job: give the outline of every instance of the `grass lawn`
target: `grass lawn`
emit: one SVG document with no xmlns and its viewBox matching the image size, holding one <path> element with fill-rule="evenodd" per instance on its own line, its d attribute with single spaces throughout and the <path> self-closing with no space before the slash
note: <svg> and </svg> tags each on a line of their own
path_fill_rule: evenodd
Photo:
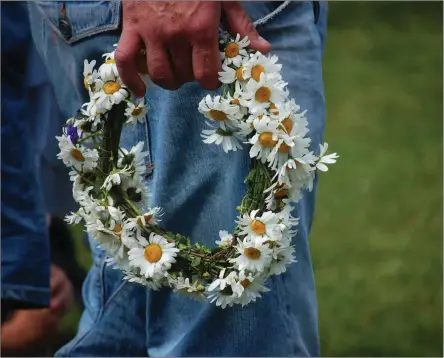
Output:
<svg viewBox="0 0 444 358">
<path fill-rule="evenodd" d="M 442 356 L 443 335 L 442 328 L 442 132 L 442 3 L 335 2 L 331 4 L 324 67 L 328 121 L 326 139 L 341 156 L 337 165 L 321 178 L 317 204 L 317 213 L 311 238 L 311 243 L 317 281 L 322 352 L 323 356 Z"/>
<path fill-rule="evenodd" d="M 442 4 L 420 2 L 331 2 L 324 69 L 328 115 L 326 139 L 341 156 L 337 165 L 321 177 L 317 206 L 317 213 L 311 238 L 311 243 L 316 275 L 319 301 L 319 316 L 323 356 L 442 356 L 443 341 L 442 320 L 442 161 Z M 66 319 L 66 326 L 74 328 L 78 317 L 77 310 Z M 81 258 L 86 266 L 90 259 L 82 251 Z"/>
</svg>

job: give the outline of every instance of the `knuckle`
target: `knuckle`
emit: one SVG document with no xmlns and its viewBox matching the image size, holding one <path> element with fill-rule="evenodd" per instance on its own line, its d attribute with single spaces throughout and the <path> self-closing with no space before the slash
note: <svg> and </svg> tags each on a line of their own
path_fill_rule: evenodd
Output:
<svg viewBox="0 0 444 358">
<path fill-rule="evenodd" d="M 196 80 L 206 86 L 212 86 L 217 85 L 218 81 L 217 73 L 213 73 L 213 71 L 203 69 L 195 72 L 194 76 Z"/>
<path fill-rule="evenodd" d="M 126 65 L 130 64 L 132 60 L 130 55 L 129 55 L 126 53 L 121 51 L 117 48 L 115 51 L 115 61 L 121 65 Z"/>
<path fill-rule="evenodd" d="M 180 27 L 176 26 L 168 26 L 164 31 L 164 36 L 167 40 L 176 39 L 182 36 L 184 32 Z"/>
</svg>

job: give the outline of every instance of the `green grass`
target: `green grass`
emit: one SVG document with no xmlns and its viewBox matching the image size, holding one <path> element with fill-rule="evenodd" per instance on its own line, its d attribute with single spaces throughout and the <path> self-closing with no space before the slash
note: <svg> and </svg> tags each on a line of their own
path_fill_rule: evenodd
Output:
<svg viewBox="0 0 444 358">
<path fill-rule="evenodd" d="M 317 211 L 311 241 L 318 291 L 320 328 L 323 356 L 442 356 L 443 341 L 442 320 L 442 132 L 442 7 L 441 3 L 331 2 L 324 68 L 328 117 L 326 139 L 341 156 L 338 164 L 321 177 L 318 194 Z M 75 327 L 79 312 L 73 312 L 66 320 L 67 327 Z M 91 261 L 79 243 L 82 262 L 86 267 Z"/>
<path fill-rule="evenodd" d="M 442 356 L 442 132 L 442 5 L 438 3 L 336 3 L 330 3 L 329 29 L 324 63 L 327 109 L 327 124 L 326 139 L 341 156 L 337 165 L 321 178 L 311 242 L 317 282 L 323 356 Z"/>
</svg>

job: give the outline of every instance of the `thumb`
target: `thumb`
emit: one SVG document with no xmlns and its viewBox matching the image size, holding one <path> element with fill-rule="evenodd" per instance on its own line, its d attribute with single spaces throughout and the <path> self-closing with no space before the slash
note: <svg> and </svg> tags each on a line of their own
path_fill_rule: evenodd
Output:
<svg viewBox="0 0 444 358">
<path fill-rule="evenodd" d="M 247 36 L 250 41 L 250 47 L 262 53 L 267 53 L 270 49 L 271 46 L 270 43 L 260 36 L 244 9 L 239 1 L 222 1 L 222 7 L 225 17 L 226 25 L 229 33 L 234 36 L 239 33 L 241 37 Z"/>
</svg>

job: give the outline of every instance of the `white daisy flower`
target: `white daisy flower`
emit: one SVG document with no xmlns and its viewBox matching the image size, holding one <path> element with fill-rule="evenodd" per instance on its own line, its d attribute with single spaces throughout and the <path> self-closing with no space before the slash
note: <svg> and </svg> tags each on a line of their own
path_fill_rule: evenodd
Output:
<svg viewBox="0 0 444 358">
<path fill-rule="evenodd" d="M 276 121 L 272 121 L 269 117 L 265 116 L 260 116 L 255 118 L 253 122 L 253 126 L 256 132 L 254 136 L 250 138 L 249 142 L 252 146 L 249 153 L 251 158 L 260 158 L 263 164 L 265 163 L 269 155 L 272 151 L 274 147 L 278 144 L 279 140 L 279 134 L 278 127 L 279 123 Z"/>
<path fill-rule="evenodd" d="M 242 270 L 247 270 L 253 272 L 261 272 L 265 270 L 268 266 L 270 264 L 272 251 L 266 243 L 265 245 L 265 240 L 256 236 L 257 237 L 248 237 L 242 241 L 239 240 L 237 245 L 235 247 L 239 254 L 239 256 L 230 260 L 230 262 L 234 263 L 236 268 L 241 271 Z"/>
<path fill-rule="evenodd" d="M 111 249 L 114 247 L 120 247 L 119 237 L 110 229 L 106 228 L 103 222 L 97 219 L 97 220 L 91 222 L 87 222 L 85 226 L 88 233 L 102 248 L 107 249 Z"/>
<path fill-rule="evenodd" d="M 291 231 L 291 230 L 299 225 L 299 218 L 296 218 L 292 216 L 293 207 L 290 203 L 289 205 L 285 205 L 285 207 L 279 212 L 275 214 L 279 217 L 279 218 L 282 224 L 286 227 L 285 231 Z"/>
<path fill-rule="evenodd" d="M 125 111 L 125 114 L 128 119 L 126 123 L 137 124 L 137 122 L 142 123 L 144 123 L 145 119 L 145 115 L 147 111 L 147 106 L 143 98 L 141 101 L 136 104 L 133 103 L 129 101 L 127 103 L 127 107 Z"/>
<path fill-rule="evenodd" d="M 116 235 L 120 238 L 122 234 L 122 229 L 123 223 L 125 219 L 125 215 L 120 208 L 116 208 L 112 206 L 108 206 L 108 211 L 111 217 L 111 220 L 109 228 L 112 230 L 115 235 Z"/>
<path fill-rule="evenodd" d="M 225 274 L 226 270 L 225 268 L 220 271 L 219 276 L 219 277 L 208 286 L 207 291 L 209 292 L 217 290 L 223 290 L 227 287 L 229 286 L 230 287 L 238 282 L 238 275 L 236 271 L 231 271 L 225 278 Z"/>
<path fill-rule="evenodd" d="M 235 88 L 234 93 L 228 93 L 225 95 L 226 99 L 226 101 L 233 105 L 234 105 L 238 106 L 239 110 L 239 114 L 236 114 L 237 121 L 236 126 L 240 127 L 239 126 L 239 124 L 244 123 L 243 120 L 247 115 L 248 117 L 248 108 L 242 105 L 241 104 L 241 100 L 243 92 L 242 87 L 242 85 L 240 81 L 236 81 L 235 84 Z"/>
<path fill-rule="evenodd" d="M 123 167 L 128 166 L 132 167 L 137 175 L 141 176 L 145 175 L 146 171 L 145 157 L 149 155 L 149 151 L 143 151 L 144 146 L 144 142 L 142 141 L 137 143 L 137 145 L 132 147 L 130 151 L 124 148 L 121 148 L 121 151 L 119 151 L 118 167 Z"/>
<path fill-rule="evenodd" d="M 93 69 L 97 61 L 93 60 L 89 63 L 85 58 L 84 63 L 84 68 L 83 73 L 84 81 L 84 85 L 87 90 L 91 90 L 91 85 L 93 85 L 95 80 L 97 77 L 97 71 Z"/>
<path fill-rule="evenodd" d="M 269 292 L 270 289 L 263 285 L 266 279 L 261 277 L 255 278 L 251 276 L 246 277 L 241 277 L 241 284 L 243 288 L 242 294 L 237 298 L 236 303 L 241 304 L 242 307 L 252 302 L 255 302 L 257 298 L 261 298 L 261 292 Z"/>
<path fill-rule="evenodd" d="M 70 173 L 74 173 L 77 175 L 70 175 L 70 180 L 74 182 L 73 183 L 72 192 L 74 200 L 77 201 L 83 194 L 86 185 L 81 176 L 76 173 L 78 172 L 72 171 Z"/>
<path fill-rule="evenodd" d="M 153 290 L 156 291 L 160 290 L 162 286 L 162 280 L 156 280 L 156 281 L 148 279 L 143 276 L 138 275 L 133 272 L 128 270 L 129 271 L 124 271 L 125 276 L 122 278 L 130 282 L 141 284 L 148 287 Z"/>
<path fill-rule="evenodd" d="M 123 180 L 132 176 L 133 174 L 133 169 L 127 166 L 121 169 L 116 169 L 111 172 L 104 181 L 101 187 L 102 188 L 106 188 L 107 191 L 112 190 L 110 189 L 114 186 L 120 186 Z"/>
<path fill-rule="evenodd" d="M 164 276 L 174 262 L 176 262 L 175 257 L 180 250 L 176 248 L 174 243 L 169 243 L 166 239 L 159 235 L 151 233 L 148 241 L 143 237 L 139 237 L 139 242 L 142 246 L 142 247 L 130 249 L 129 253 L 130 265 L 140 268 L 142 275 L 148 278 L 155 278 L 160 276 Z"/>
<path fill-rule="evenodd" d="M 225 84 L 230 84 L 236 81 L 242 81 L 246 79 L 243 76 L 243 70 L 244 70 L 242 66 L 237 69 L 235 69 L 231 67 L 224 63 L 222 66 L 223 71 L 219 72 L 218 71 L 220 83 L 221 82 Z"/>
<path fill-rule="evenodd" d="M 239 226 L 240 230 L 240 235 L 246 235 L 275 241 L 280 239 L 282 235 L 282 231 L 285 229 L 285 225 L 279 223 L 280 219 L 278 215 L 270 211 L 264 212 L 261 216 L 257 216 L 259 209 L 257 210 L 253 210 L 250 214 L 246 213 L 240 218 L 236 221 Z"/>
<path fill-rule="evenodd" d="M 171 284 L 172 283 L 174 287 L 173 291 L 182 295 L 186 297 L 194 299 L 198 301 L 205 302 L 207 301 L 205 297 L 201 291 L 201 286 L 197 280 L 190 284 L 190 279 L 179 276 L 176 280 L 172 280 Z"/>
<path fill-rule="evenodd" d="M 259 82 L 261 74 L 264 73 L 267 75 L 272 75 L 277 78 L 281 78 L 280 72 L 283 65 L 275 63 L 278 61 L 278 57 L 274 55 L 270 57 L 270 56 L 267 57 L 259 52 L 255 53 L 250 55 L 249 61 L 244 61 L 242 73 L 244 79 L 249 79 L 251 78 L 256 81 Z"/>
<path fill-rule="evenodd" d="M 61 152 L 57 154 L 58 158 L 63 160 L 63 163 L 68 166 L 72 166 L 79 170 L 83 169 L 84 171 L 91 170 L 97 166 L 99 157 L 98 151 L 95 149 L 89 149 L 78 145 L 74 146 L 69 137 L 63 136 L 57 137 L 56 135 Z"/>
<path fill-rule="evenodd" d="M 227 231 L 221 230 L 219 232 L 219 236 L 220 240 L 216 240 L 215 242 L 219 247 L 223 247 L 224 248 L 232 245 L 233 235 L 229 234 Z"/>
<path fill-rule="evenodd" d="M 150 196 L 150 192 L 148 186 L 145 186 L 142 177 L 138 175 L 134 175 L 133 177 L 129 178 L 124 178 L 121 185 L 122 189 L 126 191 L 126 193 L 131 201 L 135 202 L 139 206 L 137 207 L 142 207 L 147 204 Z"/>
<path fill-rule="evenodd" d="M 115 55 L 115 51 L 111 51 L 113 52 L 105 53 L 101 56 L 105 58 L 105 60 L 114 59 Z M 113 44 L 113 48 L 114 47 L 116 48 L 118 44 Z"/>
<path fill-rule="evenodd" d="M 321 171 L 328 171 L 328 168 L 326 164 L 332 164 L 336 163 L 336 159 L 339 157 L 336 152 L 328 155 L 325 155 L 326 152 L 328 148 L 328 143 L 323 143 L 325 144 L 320 144 L 320 153 L 318 162 L 316 164 L 316 168 Z"/>
<path fill-rule="evenodd" d="M 119 77 L 113 75 L 108 72 L 105 77 L 105 75 L 95 81 L 95 89 L 97 92 L 93 94 L 91 99 L 97 101 L 96 105 L 99 107 L 110 108 L 113 104 L 118 104 L 124 100 L 129 96 L 129 92 L 123 85 Z"/>
<path fill-rule="evenodd" d="M 239 106 L 231 104 L 230 101 L 224 99 L 219 96 L 215 96 L 213 99 L 209 94 L 206 97 L 202 99 L 199 105 L 198 109 L 205 117 L 214 121 L 219 122 L 221 128 L 226 130 L 226 124 L 230 124 L 235 125 L 230 122 L 236 121 L 240 113 Z"/>
<path fill-rule="evenodd" d="M 83 208 L 81 208 L 76 212 L 71 212 L 71 213 L 66 215 L 65 218 L 65 222 L 67 222 L 69 224 L 79 224 L 84 218 L 82 217 L 86 214 L 85 213 Z"/>
<path fill-rule="evenodd" d="M 158 207 L 156 207 L 143 214 L 134 218 L 130 218 L 129 220 L 129 224 L 128 224 L 130 228 L 134 228 L 138 227 L 142 228 L 149 225 L 153 226 L 158 224 L 159 220 L 159 218 L 162 214 L 162 208 Z"/>
<path fill-rule="evenodd" d="M 299 201 L 302 197 L 302 190 L 305 189 L 311 191 L 313 187 L 314 175 L 314 171 L 310 165 L 303 163 L 303 159 L 290 159 L 276 172 L 275 177 L 277 180 L 269 189 L 274 190 L 278 184 L 280 185 L 284 185 L 289 188 L 288 199 L 293 202 Z"/>
<path fill-rule="evenodd" d="M 273 260 L 273 261 L 270 267 L 269 272 L 270 275 L 278 275 L 283 273 L 287 271 L 287 266 L 291 264 L 292 263 L 297 262 L 295 257 L 294 254 L 295 250 L 293 246 L 289 246 L 282 250 L 281 250 L 277 256 L 277 260 Z"/>
<path fill-rule="evenodd" d="M 90 100 L 92 101 L 83 104 L 81 108 L 81 112 L 84 117 L 85 120 L 92 123 L 92 129 L 95 130 L 97 126 L 101 121 L 102 120 L 101 115 L 108 110 L 111 109 L 111 105 L 108 106 L 108 108 L 101 107 L 97 105 L 97 101 L 93 100 Z M 79 127 L 82 123 L 78 123 L 78 121 L 77 120 L 75 126 Z M 106 104 L 108 103 L 104 103 L 102 104 Z"/>
<path fill-rule="evenodd" d="M 216 306 L 220 306 L 224 310 L 227 306 L 232 307 L 234 304 L 238 296 L 234 293 L 232 291 L 230 287 L 226 287 L 226 289 L 221 291 L 214 291 L 210 294 L 208 295 L 208 299 L 211 303 L 215 302 Z"/>
<path fill-rule="evenodd" d="M 251 43 L 246 36 L 242 41 L 239 34 L 237 34 L 236 38 L 225 46 L 224 52 L 221 52 L 221 57 L 226 65 L 232 64 L 238 67 L 240 67 L 242 63 L 243 58 L 247 57 L 247 52 L 245 48 Z"/>
<path fill-rule="evenodd" d="M 304 137 L 308 132 L 308 122 L 305 116 L 306 110 L 299 114 L 298 111 L 300 110 L 300 106 L 295 103 L 293 98 L 292 100 L 279 104 L 273 105 L 274 109 L 270 109 L 270 118 L 280 121 L 280 130 L 281 130 L 291 135 L 297 135 L 300 137 Z"/>
<path fill-rule="evenodd" d="M 202 130 L 201 136 L 203 138 L 203 142 L 207 144 L 212 144 L 221 145 L 225 153 L 227 153 L 230 151 L 236 151 L 242 148 L 241 142 L 245 139 L 235 132 L 224 130 L 221 128 L 216 129 L 206 129 Z"/>
<path fill-rule="evenodd" d="M 241 104 L 249 108 L 250 113 L 259 115 L 260 114 L 265 114 L 272 103 L 274 104 L 282 102 L 288 97 L 288 91 L 284 89 L 287 83 L 282 81 L 279 77 L 273 76 L 268 76 L 264 73 L 261 73 L 259 81 L 249 80 L 245 88 L 244 95 L 243 93 Z"/>
<path fill-rule="evenodd" d="M 98 72 L 100 77 L 103 78 L 107 78 L 111 76 L 118 77 L 119 77 L 119 75 L 114 57 L 116 52 L 112 51 L 114 52 L 107 53 L 101 56 L 105 57 L 105 61 L 99 68 Z"/>
</svg>

